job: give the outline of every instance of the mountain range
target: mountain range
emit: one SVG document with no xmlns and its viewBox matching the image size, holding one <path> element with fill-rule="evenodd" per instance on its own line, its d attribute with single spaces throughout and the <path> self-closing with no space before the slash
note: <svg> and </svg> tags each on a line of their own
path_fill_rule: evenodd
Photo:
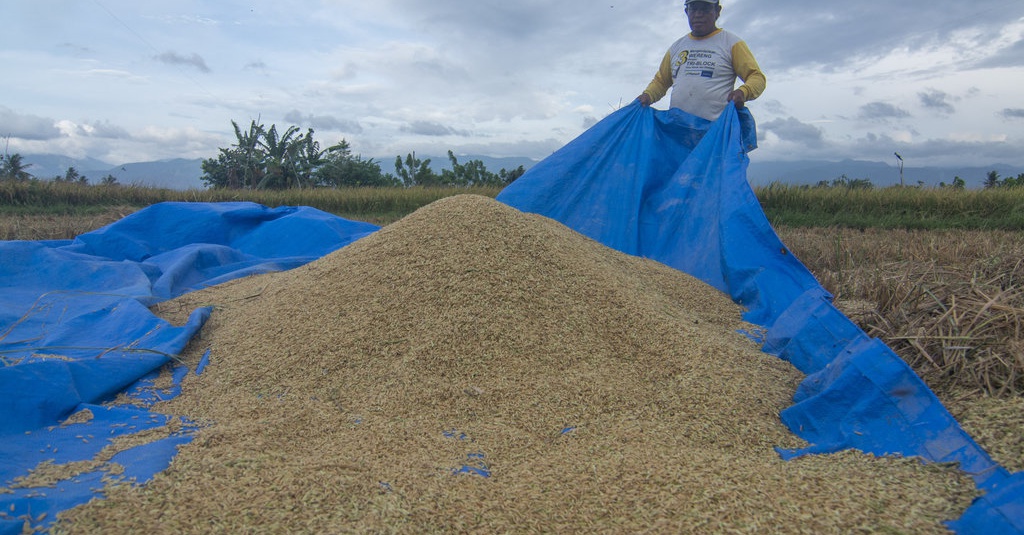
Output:
<svg viewBox="0 0 1024 535">
<path fill-rule="evenodd" d="M 1001 163 L 983 167 L 905 167 L 901 172 L 895 166 L 880 162 L 857 160 L 830 161 L 816 160 L 786 161 L 759 161 L 754 153 L 747 171 L 748 181 L 754 186 L 763 186 L 775 182 L 793 185 L 816 184 L 822 181 L 830 182 L 843 177 L 850 180 L 867 179 L 878 188 L 902 184 L 911 186 L 920 184 L 931 187 L 952 183 L 955 177 L 960 177 L 970 189 L 981 188 L 989 171 L 996 171 L 1000 177 L 1014 177 L 1024 171 Z M 171 159 L 114 165 L 92 158 L 78 158 L 49 154 L 23 155 L 23 162 L 31 165 L 25 170 L 39 179 L 50 179 L 56 176 L 63 176 L 71 166 L 94 185 L 110 174 L 122 185 L 136 185 L 181 190 L 206 188 L 200 179 L 203 173 L 201 167 L 202 159 Z M 479 159 L 489 171 L 496 172 L 503 169 L 512 170 L 521 165 L 528 170 L 538 161 L 525 157 L 505 157 L 499 158 L 475 155 L 458 156 L 461 163 Z M 434 171 L 450 167 L 447 156 L 420 156 L 425 159 L 430 157 Z M 374 158 L 385 172 L 393 172 L 393 157 Z"/>
</svg>

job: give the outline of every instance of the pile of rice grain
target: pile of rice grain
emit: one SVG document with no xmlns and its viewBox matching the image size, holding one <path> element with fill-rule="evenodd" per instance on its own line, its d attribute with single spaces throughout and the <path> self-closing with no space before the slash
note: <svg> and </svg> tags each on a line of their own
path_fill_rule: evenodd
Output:
<svg viewBox="0 0 1024 535">
<path fill-rule="evenodd" d="M 782 461 L 773 448 L 803 446 L 778 420 L 802 376 L 786 362 L 765 354 L 741 333 L 740 310 L 726 296 L 686 275 L 657 263 L 617 253 L 546 218 L 522 213 L 486 197 L 463 195 L 440 200 L 349 246 L 296 270 L 238 280 L 162 304 L 157 312 L 178 322 L 197 306 L 214 305 L 213 317 L 183 357 L 193 364 L 211 347 L 210 364 L 200 376 L 188 376 L 181 396 L 156 408 L 209 423 L 175 458 L 170 468 L 142 487 L 109 487 L 109 497 L 62 514 L 56 532 L 204 533 L 209 532 L 324 533 L 351 532 L 656 532 L 843 533 L 857 531 L 944 533 L 941 521 L 958 517 L 975 494 L 972 482 L 950 467 L 926 466 L 913 459 L 877 458 L 852 452 Z"/>
</svg>

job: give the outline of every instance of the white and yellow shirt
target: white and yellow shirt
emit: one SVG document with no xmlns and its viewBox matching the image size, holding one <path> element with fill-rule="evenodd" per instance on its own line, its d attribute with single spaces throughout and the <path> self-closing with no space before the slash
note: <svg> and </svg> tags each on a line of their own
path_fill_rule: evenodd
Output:
<svg viewBox="0 0 1024 535">
<path fill-rule="evenodd" d="M 681 38 L 670 47 L 663 59 L 660 68 L 644 92 L 656 103 L 672 88 L 670 106 L 712 121 L 720 115 L 727 103 L 729 93 L 733 91 L 737 76 L 744 83 L 740 87 L 748 101 L 757 98 L 766 88 L 766 78 L 746 44 L 736 35 L 721 28 L 704 37 L 698 38 L 689 34 Z"/>
</svg>

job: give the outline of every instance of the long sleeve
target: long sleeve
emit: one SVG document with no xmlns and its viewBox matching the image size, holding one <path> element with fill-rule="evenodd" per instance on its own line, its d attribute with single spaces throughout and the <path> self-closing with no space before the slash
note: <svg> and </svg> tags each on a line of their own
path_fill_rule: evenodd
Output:
<svg viewBox="0 0 1024 535">
<path fill-rule="evenodd" d="M 738 88 L 742 90 L 747 100 L 751 100 L 755 99 L 762 94 L 766 87 L 766 78 L 745 42 L 741 41 L 732 46 L 732 55 L 733 67 L 736 75 L 745 83 Z"/>
<path fill-rule="evenodd" d="M 665 96 L 673 84 L 673 75 L 671 67 L 671 56 L 670 52 L 666 52 L 659 68 L 653 79 L 644 91 L 651 99 L 652 103 L 658 101 Z"/>
</svg>

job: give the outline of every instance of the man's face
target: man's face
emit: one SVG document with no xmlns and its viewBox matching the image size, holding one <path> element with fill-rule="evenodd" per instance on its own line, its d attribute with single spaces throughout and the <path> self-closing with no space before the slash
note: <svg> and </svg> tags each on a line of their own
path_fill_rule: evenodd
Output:
<svg viewBox="0 0 1024 535">
<path fill-rule="evenodd" d="M 718 3 L 698 2 L 694 2 L 687 5 L 685 9 L 692 34 L 697 37 L 702 37 L 710 33 L 715 30 L 721 7 Z"/>
</svg>

